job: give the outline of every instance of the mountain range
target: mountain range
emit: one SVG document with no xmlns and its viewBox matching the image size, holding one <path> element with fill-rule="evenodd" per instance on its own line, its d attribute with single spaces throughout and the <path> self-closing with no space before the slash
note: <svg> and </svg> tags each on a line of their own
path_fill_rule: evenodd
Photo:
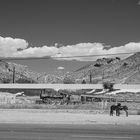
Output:
<svg viewBox="0 0 140 140">
<path fill-rule="evenodd" d="M 127 84 L 139 84 L 140 82 L 140 53 L 134 53 L 136 54 L 130 56 L 125 59 L 121 60 L 119 57 L 109 58 L 104 58 L 98 59 L 90 64 L 84 66 L 74 71 L 70 72 L 65 72 L 57 71 L 53 74 L 39 73 L 31 70 L 26 66 L 1 60 L 0 63 L 0 83 L 14 83 L 12 82 L 21 83 L 67 83 L 65 84 L 74 83 L 81 83 L 84 79 L 86 83 L 92 83 L 94 84 L 106 82 L 118 83 Z"/>
<path fill-rule="evenodd" d="M 110 82 L 114 83 L 131 84 L 139 84 L 140 82 L 140 53 L 137 53 L 133 55 L 128 57 L 128 58 L 122 60 L 118 57 L 112 58 L 104 58 L 96 60 L 95 62 L 90 65 L 87 66 L 79 69 L 76 71 L 75 72 L 75 76 L 80 79 L 83 78 L 89 83 L 90 82 L 95 84 L 97 83 Z"/>
</svg>

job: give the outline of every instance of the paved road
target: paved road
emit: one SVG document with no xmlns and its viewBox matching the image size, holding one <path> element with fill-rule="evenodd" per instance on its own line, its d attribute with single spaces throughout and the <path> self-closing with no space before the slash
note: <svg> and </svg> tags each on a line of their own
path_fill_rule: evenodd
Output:
<svg viewBox="0 0 140 140">
<path fill-rule="evenodd" d="M 140 140 L 140 126 L 132 125 L 59 125 L 61 124 L 53 125 L 44 124 L 46 125 L 38 124 L 0 124 L 0 140 Z"/>
</svg>

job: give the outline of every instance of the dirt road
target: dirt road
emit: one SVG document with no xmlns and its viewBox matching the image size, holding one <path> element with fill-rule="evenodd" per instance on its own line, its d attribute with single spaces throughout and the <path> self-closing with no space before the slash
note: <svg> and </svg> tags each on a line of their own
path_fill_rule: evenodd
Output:
<svg viewBox="0 0 140 140">
<path fill-rule="evenodd" d="M 124 115 L 119 116 L 121 117 L 114 116 L 110 116 L 107 114 L 95 114 L 88 112 L 81 111 L 77 112 L 66 110 L 48 110 L 30 109 L 1 109 L 0 112 L 0 123 L 29 123 L 52 124 L 117 124 L 131 124 L 140 125 L 140 116 L 138 115 L 130 115 L 127 117 Z"/>
</svg>

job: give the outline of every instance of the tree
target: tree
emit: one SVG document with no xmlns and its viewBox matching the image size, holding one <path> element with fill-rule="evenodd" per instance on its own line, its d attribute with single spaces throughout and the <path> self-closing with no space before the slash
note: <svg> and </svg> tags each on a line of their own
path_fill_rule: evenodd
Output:
<svg viewBox="0 0 140 140">
<path fill-rule="evenodd" d="M 104 82 L 103 85 L 104 89 L 108 89 L 109 91 L 113 91 L 114 83 L 108 82 Z"/>
<path fill-rule="evenodd" d="M 66 76 L 65 78 L 64 76 L 63 83 L 66 84 L 74 84 L 75 83 L 75 79 L 74 78 L 70 76 Z"/>
<path fill-rule="evenodd" d="M 124 68 L 125 67 L 129 64 L 125 62 L 123 64 Z"/>
<path fill-rule="evenodd" d="M 10 83 L 12 81 L 8 78 L 3 78 L 2 81 L 2 83 Z"/>
<path fill-rule="evenodd" d="M 16 83 L 37 83 L 35 81 L 31 79 L 19 78 L 20 79 L 16 80 Z"/>
<path fill-rule="evenodd" d="M 82 81 L 82 84 L 86 84 L 86 80 L 84 78 Z"/>
</svg>

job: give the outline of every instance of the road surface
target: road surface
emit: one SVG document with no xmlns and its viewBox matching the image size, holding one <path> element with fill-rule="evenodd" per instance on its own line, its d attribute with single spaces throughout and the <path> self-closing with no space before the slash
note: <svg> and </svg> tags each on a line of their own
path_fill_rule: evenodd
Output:
<svg viewBox="0 0 140 140">
<path fill-rule="evenodd" d="M 1 123 L 0 126 L 0 140 L 140 140 L 140 126 L 138 125 L 104 125 L 95 124 L 91 125 L 70 125 L 52 124 L 13 124 L 8 124 Z"/>
</svg>

